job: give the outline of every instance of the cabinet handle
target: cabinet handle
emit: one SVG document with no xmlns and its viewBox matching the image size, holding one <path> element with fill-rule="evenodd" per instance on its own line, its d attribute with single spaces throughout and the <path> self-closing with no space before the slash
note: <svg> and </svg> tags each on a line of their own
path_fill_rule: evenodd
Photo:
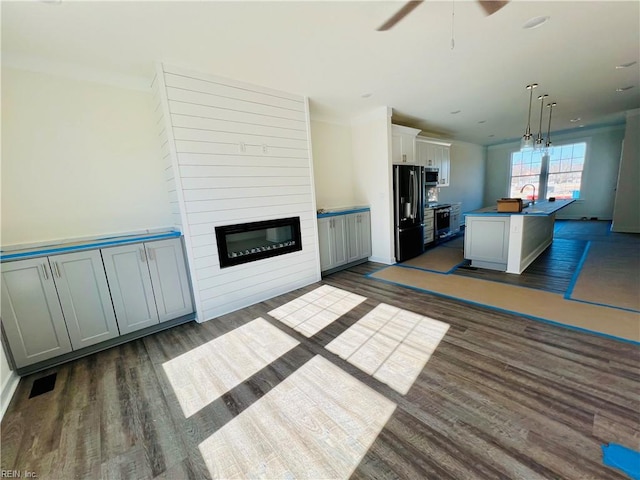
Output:
<svg viewBox="0 0 640 480">
<path fill-rule="evenodd" d="M 139 251 L 141 260 L 144 264 L 147 261 L 145 253 L 144 248 L 140 248 Z"/>
<path fill-rule="evenodd" d="M 155 252 L 153 248 L 148 248 L 146 251 L 149 261 L 155 261 Z"/>
<path fill-rule="evenodd" d="M 61 275 L 58 263 L 57 262 L 53 262 L 54 267 L 56 275 L 59 278 L 61 278 Z"/>
<path fill-rule="evenodd" d="M 46 266 L 46 264 L 41 264 L 41 266 L 45 280 L 48 280 L 49 278 L 48 272 Z"/>
</svg>

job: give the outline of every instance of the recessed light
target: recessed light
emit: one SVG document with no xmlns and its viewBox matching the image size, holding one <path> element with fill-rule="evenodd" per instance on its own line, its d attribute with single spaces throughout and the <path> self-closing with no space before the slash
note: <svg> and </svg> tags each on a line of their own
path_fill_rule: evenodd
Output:
<svg viewBox="0 0 640 480">
<path fill-rule="evenodd" d="M 482 120 L 477 122 L 479 123 L 477 124 L 482 124 L 486 123 L 486 120 Z"/>
<path fill-rule="evenodd" d="M 570 122 L 574 123 L 579 121 L 582 119 L 579 117 L 575 117 L 577 118 L 570 119 Z"/>
<path fill-rule="evenodd" d="M 579 128 L 583 128 L 586 126 L 584 124 L 580 124 L 579 127 Z"/>
<path fill-rule="evenodd" d="M 549 16 L 537 16 L 539 17 L 534 17 L 530 19 L 525 22 L 522 28 L 525 29 L 533 29 L 538 27 L 542 25 L 547 22 L 550 18 Z"/>
<path fill-rule="evenodd" d="M 493 134 L 488 135 L 489 138 L 495 137 L 495 135 Z"/>
<path fill-rule="evenodd" d="M 629 86 L 616 88 L 616 92 L 623 92 L 629 90 L 633 88 L 633 85 Z"/>
<path fill-rule="evenodd" d="M 637 62 L 638 61 L 634 61 L 630 62 L 618 65 L 614 68 L 618 69 L 622 69 L 630 67 L 636 64 Z"/>
<path fill-rule="evenodd" d="M 457 114 L 461 113 L 461 110 L 457 110 L 449 112 L 454 115 Z"/>
<path fill-rule="evenodd" d="M 363 93 L 361 96 L 361 98 L 368 98 L 372 96 L 372 93 L 368 92 L 369 93 Z"/>
</svg>

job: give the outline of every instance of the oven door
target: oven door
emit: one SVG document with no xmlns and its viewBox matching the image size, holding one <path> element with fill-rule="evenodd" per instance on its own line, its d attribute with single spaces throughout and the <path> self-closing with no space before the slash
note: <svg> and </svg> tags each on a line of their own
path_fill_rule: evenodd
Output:
<svg viewBox="0 0 640 480">
<path fill-rule="evenodd" d="M 450 221 L 451 207 L 446 208 L 436 209 L 434 213 L 435 221 L 435 238 L 442 238 L 448 236 L 450 233 Z"/>
</svg>

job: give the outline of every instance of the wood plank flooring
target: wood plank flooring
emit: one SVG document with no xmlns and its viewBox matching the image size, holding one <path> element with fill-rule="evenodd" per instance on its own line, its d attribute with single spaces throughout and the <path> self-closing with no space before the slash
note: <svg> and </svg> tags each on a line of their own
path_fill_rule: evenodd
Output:
<svg viewBox="0 0 640 480">
<path fill-rule="evenodd" d="M 35 472 L 40 479 L 96 478 L 113 479 L 299 478 L 416 479 L 624 479 L 624 474 L 602 465 L 600 444 L 613 441 L 640 450 L 640 351 L 636 346 L 422 293 L 365 277 L 382 265 L 367 263 L 326 277 L 321 282 L 202 324 L 190 323 L 22 379 L 1 425 L 1 469 Z M 328 345 L 383 303 L 450 325 L 405 395 L 326 349 Z M 331 323 L 308 337 L 268 314 L 324 285 L 365 297 Z M 210 396 L 185 404 L 180 395 L 204 393 L 209 368 L 225 387 Z M 55 371 L 59 375 L 53 391 L 28 399 L 33 381 Z M 208 361 L 216 356 L 197 356 L 209 347 L 229 358 L 227 363 Z M 280 342 L 280 337 L 287 338 L 274 360 L 262 346 Z M 236 339 L 250 335 L 255 325 L 259 325 L 248 353 Z M 380 410 L 375 421 L 369 419 L 374 404 Z"/>
</svg>

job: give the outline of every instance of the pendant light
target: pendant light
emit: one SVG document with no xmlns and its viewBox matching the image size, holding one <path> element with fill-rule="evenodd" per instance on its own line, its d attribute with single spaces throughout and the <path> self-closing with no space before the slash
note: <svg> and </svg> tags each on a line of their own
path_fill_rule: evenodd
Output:
<svg viewBox="0 0 640 480">
<path fill-rule="evenodd" d="M 539 131 L 536 139 L 533 146 L 534 150 L 542 150 L 544 146 L 544 140 L 542 136 L 542 131 L 541 131 L 543 112 L 544 105 L 544 101 L 549 95 L 545 94 L 538 97 L 538 100 L 540 100 L 540 110 L 539 127 Z"/>
<path fill-rule="evenodd" d="M 524 136 L 522 137 L 521 144 L 521 149 L 532 148 L 533 144 L 533 137 L 531 133 L 530 126 L 532 100 L 533 89 L 537 88 L 538 84 L 534 83 L 526 86 L 526 88 L 530 91 L 529 110 L 528 117 L 528 121 Z"/>
<path fill-rule="evenodd" d="M 548 131 L 544 151 L 545 154 L 548 155 L 551 153 L 552 149 L 551 144 L 552 146 L 552 143 L 550 139 L 550 130 L 552 113 L 553 107 L 557 105 L 556 101 L 551 103 L 547 104 L 547 106 L 549 109 L 549 114 Z"/>
</svg>

